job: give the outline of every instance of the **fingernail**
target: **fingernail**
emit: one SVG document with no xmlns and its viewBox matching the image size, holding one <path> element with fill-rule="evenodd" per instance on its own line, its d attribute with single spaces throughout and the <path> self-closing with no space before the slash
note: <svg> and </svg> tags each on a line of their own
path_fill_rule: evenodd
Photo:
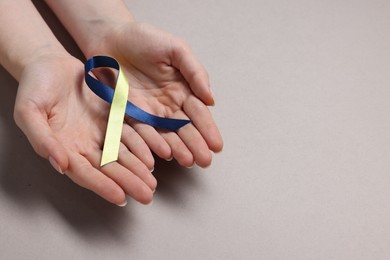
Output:
<svg viewBox="0 0 390 260">
<path fill-rule="evenodd" d="M 169 157 L 171 158 L 166 159 L 166 161 L 172 161 L 173 159 L 173 157 Z"/>
<path fill-rule="evenodd" d="M 153 200 L 152 200 L 147 204 L 146 205 L 146 206 L 150 206 L 153 205 Z"/>
<path fill-rule="evenodd" d="M 190 166 L 186 166 L 186 168 L 190 169 L 193 168 L 193 167 L 195 163 L 194 163 Z"/>
<path fill-rule="evenodd" d="M 48 159 L 53 168 L 61 174 L 65 174 L 64 173 L 56 161 L 51 156 L 50 155 Z"/>
<path fill-rule="evenodd" d="M 153 191 L 152 189 L 152 193 L 155 193 L 156 189 L 154 189 Z"/>
<path fill-rule="evenodd" d="M 212 102 L 213 100 L 212 106 L 215 106 L 215 103 L 214 94 L 211 88 L 209 89 L 210 91 L 211 96 L 212 98 Z"/>
<path fill-rule="evenodd" d="M 154 170 L 154 166 L 152 169 L 150 169 L 151 174 Z"/>
<path fill-rule="evenodd" d="M 124 203 L 116 205 L 120 207 L 125 207 L 127 205 L 127 201 L 124 202 Z"/>
</svg>

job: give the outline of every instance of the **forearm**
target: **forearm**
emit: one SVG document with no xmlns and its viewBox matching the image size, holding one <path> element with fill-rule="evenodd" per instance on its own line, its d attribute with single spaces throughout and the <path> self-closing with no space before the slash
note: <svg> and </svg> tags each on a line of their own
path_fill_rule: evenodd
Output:
<svg viewBox="0 0 390 260">
<path fill-rule="evenodd" d="M 117 27 L 133 21 L 134 19 L 124 2 L 121 0 L 59 0 L 44 0 L 57 16 L 77 43 L 79 47 L 87 57 L 89 56 L 91 51 L 95 49 L 105 38 L 109 36 L 109 33 Z"/>
<path fill-rule="evenodd" d="M 30 0 L 20 0 L 16 1 L 12 0 L 0 0 L 0 7 L 1 12 L 0 19 L 0 63 L 12 74 L 15 79 L 19 80 L 21 74 L 25 66 L 31 62 L 37 57 L 46 53 L 65 52 L 65 50 L 52 33 Z"/>
</svg>

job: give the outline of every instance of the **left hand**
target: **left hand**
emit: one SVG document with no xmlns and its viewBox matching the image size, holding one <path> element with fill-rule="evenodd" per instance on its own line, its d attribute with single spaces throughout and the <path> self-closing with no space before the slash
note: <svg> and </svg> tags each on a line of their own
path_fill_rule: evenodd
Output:
<svg viewBox="0 0 390 260">
<path fill-rule="evenodd" d="M 222 138 L 209 110 L 207 105 L 214 105 L 214 101 L 210 87 L 207 73 L 203 67 L 197 60 L 186 43 L 174 36 L 148 25 L 133 22 L 115 28 L 101 41 L 87 51 L 89 56 L 98 55 L 108 55 L 117 59 L 129 81 L 129 100 L 149 113 L 164 117 L 184 119 L 189 119 L 193 121 L 175 132 L 170 132 L 157 129 L 130 118 L 126 118 L 127 123 L 133 127 L 149 146 L 158 156 L 167 160 L 174 158 L 183 166 L 190 167 L 195 163 L 202 167 L 210 166 L 212 159 L 212 152 L 218 152 L 222 150 L 223 144 Z"/>
<path fill-rule="evenodd" d="M 36 58 L 26 66 L 21 75 L 15 106 L 14 118 L 17 124 L 27 136 L 35 151 L 44 158 L 49 160 L 59 172 L 64 173 L 76 183 L 94 192 L 108 201 L 118 205 L 125 205 L 127 195 L 144 204 L 150 203 L 157 184 L 156 180 L 150 171 L 154 164 L 153 156 L 144 141 L 130 126 L 126 125 L 123 128 L 118 161 L 99 167 L 108 115 L 109 105 L 94 94 L 86 85 L 83 79 L 84 75 L 84 68 L 81 62 L 67 54 L 62 54 L 47 53 Z"/>
</svg>

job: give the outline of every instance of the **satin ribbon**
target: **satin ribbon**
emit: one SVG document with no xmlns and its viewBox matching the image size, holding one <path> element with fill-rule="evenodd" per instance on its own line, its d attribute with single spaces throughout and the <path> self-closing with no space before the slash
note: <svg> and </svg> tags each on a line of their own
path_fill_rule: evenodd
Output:
<svg viewBox="0 0 390 260">
<path fill-rule="evenodd" d="M 176 131 L 185 125 L 191 122 L 190 120 L 175 119 L 159 117 L 151 114 L 143 110 L 127 100 L 129 84 L 125 76 L 121 71 L 119 63 L 113 58 L 106 56 L 94 56 L 85 63 L 85 81 L 91 90 L 102 99 L 111 104 L 105 139 L 103 148 L 103 152 L 101 162 L 101 166 L 114 161 L 118 159 L 120 141 L 124 117 L 125 114 L 137 120 L 155 127 L 171 131 Z M 115 90 L 107 85 L 91 76 L 89 72 L 96 68 L 100 68 L 102 67 L 112 68 L 118 70 L 118 73 Z"/>
</svg>

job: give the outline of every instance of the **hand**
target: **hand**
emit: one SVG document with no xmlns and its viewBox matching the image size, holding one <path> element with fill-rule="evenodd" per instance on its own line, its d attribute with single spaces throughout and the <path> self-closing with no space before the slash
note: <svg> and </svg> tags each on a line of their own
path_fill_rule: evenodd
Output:
<svg viewBox="0 0 390 260">
<path fill-rule="evenodd" d="M 195 163 L 203 168 L 210 165 L 212 158 L 211 151 L 218 152 L 222 150 L 223 144 L 221 136 L 209 110 L 206 105 L 214 105 L 214 100 L 209 85 L 208 76 L 205 70 L 197 60 L 187 45 L 181 40 L 156 28 L 143 24 L 132 22 L 113 28 L 102 40 L 96 41 L 90 46 L 86 53 L 90 56 L 101 54 L 112 56 L 118 60 L 129 81 L 129 99 L 135 104 L 148 112 L 159 116 L 192 120 L 192 124 L 182 127 L 177 133 L 157 130 L 150 126 L 138 122 L 130 118 L 126 118 L 127 123 L 132 126 L 145 141 L 150 148 L 160 157 L 168 160 L 173 157 L 183 166 L 190 167 Z"/>
<path fill-rule="evenodd" d="M 14 115 L 16 123 L 26 135 L 37 153 L 41 156 L 49 160 L 58 171 L 64 173 L 79 185 L 93 191 L 105 199 L 117 205 L 123 205 L 126 201 L 125 194 L 129 195 L 141 203 L 148 204 L 152 199 L 157 183 L 149 169 L 153 168 L 154 160 L 150 150 L 140 136 L 129 125 L 124 125 L 118 162 L 111 163 L 103 167 L 99 166 L 109 109 L 109 105 L 96 96 L 85 84 L 83 64 L 72 56 L 62 55 L 42 56 L 27 65 L 22 74 L 18 90 Z"/>
</svg>

